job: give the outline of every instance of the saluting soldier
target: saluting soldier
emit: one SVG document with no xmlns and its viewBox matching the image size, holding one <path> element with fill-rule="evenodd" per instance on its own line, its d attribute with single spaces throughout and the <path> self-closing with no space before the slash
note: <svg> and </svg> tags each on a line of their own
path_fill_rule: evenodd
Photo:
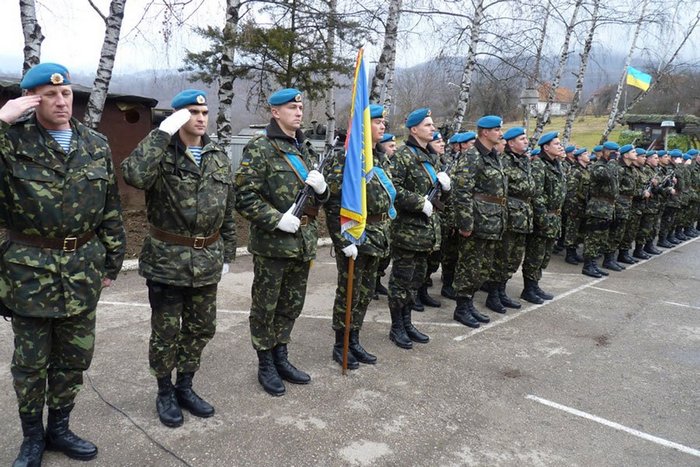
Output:
<svg viewBox="0 0 700 467">
<path fill-rule="evenodd" d="M 274 396 L 281 396 L 287 391 L 282 380 L 295 384 L 309 384 L 311 377 L 290 363 L 288 357 L 288 345 L 295 322 L 303 308 L 311 262 L 316 256 L 318 233 L 316 217 L 320 206 L 328 200 L 330 194 L 323 176 L 315 167 L 319 158 L 301 130 L 303 107 L 301 92 L 291 87 L 276 92 L 269 97 L 271 120 L 263 135 L 256 136 L 245 146 L 240 166 L 236 173 L 235 181 L 237 189 L 236 210 L 251 223 L 248 249 L 253 255 L 254 272 L 250 321 L 252 344 L 258 355 L 258 379 L 265 391 Z M 300 218 L 294 215 L 296 194 L 307 185 L 313 190 Z"/>
<path fill-rule="evenodd" d="M 72 117 L 73 95 L 69 71 L 62 64 L 42 63 L 30 69 L 19 84 L 27 95 L 8 101 L 0 110 L 0 227 L 7 230 L 7 237 L 1 246 L 0 285 L 0 312 L 13 315 L 14 351 L 11 369 L 24 439 L 14 466 L 39 466 L 45 449 L 59 451 L 74 459 L 87 460 L 94 458 L 99 450 L 94 444 L 77 436 L 69 428 L 70 415 L 83 381 L 83 372 L 89 368 L 94 351 L 96 307 L 102 290 L 116 280 L 125 252 L 125 235 L 121 215 L 120 202 L 110 149 L 104 136 L 88 128 Z M 48 420 L 45 432 L 42 416 L 44 405 L 48 406 Z M 28 111 L 34 111 L 30 117 L 22 118 Z"/>
<path fill-rule="evenodd" d="M 560 161 L 563 156 L 563 147 L 558 137 L 558 132 L 554 131 L 545 134 L 540 137 L 538 144 L 541 150 L 540 157 L 532 166 L 536 189 L 532 202 L 534 215 L 533 232 L 528 235 L 522 269 L 524 281 L 524 288 L 520 297 L 531 303 L 540 303 L 544 300 L 550 300 L 555 297 L 541 289 L 539 285 L 542 275 L 542 271 L 548 266 L 555 243 L 561 232 L 561 210 L 564 202 L 566 191 L 565 178 Z"/>
<path fill-rule="evenodd" d="M 495 251 L 499 244 L 506 227 L 507 217 L 507 177 L 502 166 L 500 154 L 494 149 L 502 138 L 502 117 L 489 115 L 481 118 L 477 121 L 477 138 L 473 148 L 467 152 L 463 163 L 460 163 L 455 172 L 455 191 L 454 195 L 455 225 L 459 235 L 459 252 L 455 275 L 455 287 L 457 302 L 453 315 L 453 319 L 467 326 L 475 328 L 490 321 L 489 317 L 479 312 L 473 304 L 474 295 L 491 276 Z"/>
<path fill-rule="evenodd" d="M 393 158 L 391 171 L 393 183 L 397 192 L 395 202 L 398 216 L 392 221 L 392 269 L 389 284 L 389 306 L 392 322 L 389 337 L 398 346 L 405 349 L 412 349 L 413 342 L 428 343 L 429 336 L 417 330 L 411 320 L 412 309 L 417 290 L 426 279 L 428 255 L 439 246 L 441 232 L 438 216 L 434 214 L 433 204 L 426 195 L 437 182 L 446 194 L 451 188 L 450 177 L 437 169 L 439 162 L 437 155 L 430 150 L 428 143 L 432 140 L 435 129 L 429 108 L 421 108 L 409 113 L 405 125 L 410 133 L 405 144 L 398 149 Z"/>
<path fill-rule="evenodd" d="M 566 219 L 562 218 L 562 222 L 566 224 L 564 230 L 564 243 L 566 250 L 566 254 L 565 261 L 570 264 L 578 265 L 583 261 L 583 257 L 578 254 L 577 250 L 578 246 L 581 241 L 582 227 L 583 222 L 590 175 L 588 168 L 590 162 L 589 155 L 587 148 L 579 148 L 573 153 L 576 160 L 576 164 L 572 166 L 566 177 L 567 189 L 563 210 L 566 214 Z"/>
<path fill-rule="evenodd" d="M 151 309 L 151 334 L 149 342 L 149 364 L 158 386 L 156 409 L 161 422 L 168 427 L 180 427 L 184 421 L 182 409 L 188 410 L 192 415 L 205 418 L 214 415 L 215 409 L 192 389 L 193 379 L 201 364 L 201 353 L 216 331 L 216 303 L 218 283 L 235 257 L 236 241 L 234 214 L 235 193 L 230 162 L 225 150 L 211 141 L 207 133 L 209 111 L 205 91 L 190 89 L 177 93 L 170 104 L 175 111 L 144 139 L 122 163 L 123 176 L 127 183 L 145 191 L 149 233 L 143 244 L 139 259 L 139 274 L 145 277 Z M 173 370 L 177 370 L 175 385 L 171 383 Z"/>
</svg>

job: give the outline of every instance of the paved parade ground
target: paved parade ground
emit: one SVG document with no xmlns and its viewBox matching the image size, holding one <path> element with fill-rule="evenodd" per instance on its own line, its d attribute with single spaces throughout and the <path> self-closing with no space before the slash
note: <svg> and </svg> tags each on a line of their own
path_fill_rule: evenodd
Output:
<svg viewBox="0 0 700 467">
<path fill-rule="evenodd" d="M 539 285 L 557 296 L 554 301 L 501 315 L 489 312 L 493 323 L 474 331 L 451 320 L 454 303 L 443 298 L 443 307 L 413 314 L 418 328 L 430 335 L 431 341 L 410 351 L 399 349 L 388 340 L 390 320 L 385 296 L 371 304 L 361 337 L 365 347 L 379 357 L 377 366 L 363 366 L 344 377 L 330 357 L 333 339 L 330 321 L 337 269 L 327 247 L 322 247 L 312 269 L 304 313 L 297 322 L 290 347 L 290 360 L 313 376 L 310 386 L 287 385 L 287 395 L 276 399 L 266 394 L 256 381 L 257 358 L 250 344 L 248 321 L 252 267 L 251 256 L 240 256 L 220 285 L 217 335 L 204 351 L 202 368 L 195 377 L 195 390 L 217 408 L 215 417 L 199 420 L 186 413 L 183 427 L 172 429 L 161 425 L 155 412 L 156 381 L 148 372 L 147 347 L 150 325 L 145 281 L 134 271 L 123 272 L 114 286 L 103 293 L 99 308 L 96 353 L 70 421 L 75 432 L 98 444 L 99 456 L 90 463 L 71 462 L 65 456 L 47 451 L 43 465 L 272 466 L 370 466 L 545 465 L 568 466 L 667 466 L 700 465 L 700 241 L 695 240 L 601 280 L 580 275 L 580 268 L 565 264 L 561 255 L 555 256 Z M 3 420 L 0 465 L 11 465 L 21 443 L 21 434 L 9 368 L 12 350 L 12 334 L 9 323 L 0 322 L 0 404 Z M 507 285 L 510 296 L 520 295 L 522 279 L 519 274 Z M 483 312 L 485 295 L 481 291 L 474 301 Z M 439 295 L 440 280 L 437 272 L 431 294 Z"/>
</svg>

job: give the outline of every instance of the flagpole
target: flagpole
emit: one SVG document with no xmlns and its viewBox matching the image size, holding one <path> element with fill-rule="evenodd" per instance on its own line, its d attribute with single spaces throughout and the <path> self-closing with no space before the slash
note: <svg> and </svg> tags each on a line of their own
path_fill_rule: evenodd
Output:
<svg viewBox="0 0 700 467">
<path fill-rule="evenodd" d="M 345 321 L 344 336 L 342 358 L 342 375 L 346 375 L 348 362 L 349 336 L 351 323 L 352 307 L 353 286 L 354 276 L 354 266 L 355 262 L 354 258 L 350 257 L 348 263 L 348 276 L 346 290 L 346 304 Z"/>
</svg>

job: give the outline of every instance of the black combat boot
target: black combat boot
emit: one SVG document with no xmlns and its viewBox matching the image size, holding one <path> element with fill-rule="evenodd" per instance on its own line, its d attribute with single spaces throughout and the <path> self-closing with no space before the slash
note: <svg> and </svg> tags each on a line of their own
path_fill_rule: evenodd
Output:
<svg viewBox="0 0 700 467">
<path fill-rule="evenodd" d="M 169 427 L 178 427 L 182 425 L 184 421 L 183 415 L 176 396 L 174 387 L 171 380 L 171 374 L 163 377 L 157 378 L 158 390 L 156 405 L 157 412 L 161 423 Z"/>
<path fill-rule="evenodd" d="M 342 368 L 343 360 L 344 332 L 345 330 L 341 329 L 339 330 L 335 330 L 335 343 L 333 347 L 332 353 L 332 357 Z M 349 349 L 347 356 L 347 369 L 354 370 L 359 368 L 359 363 L 351 351 Z"/>
<path fill-rule="evenodd" d="M 599 278 L 603 277 L 595 266 L 594 260 L 589 259 L 585 259 L 584 264 L 582 270 L 582 274 L 586 275 L 590 277 Z"/>
<path fill-rule="evenodd" d="M 482 323 L 486 323 L 490 322 L 490 318 L 486 315 L 480 312 L 474 305 L 473 299 L 468 302 L 468 304 L 471 314 L 478 322 Z"/>
<path fill-rule="evenodd" d="M 287 344 L 279 344 L 273 348 L 272 352 L 274 364 L 280 377 L 284 380 L 293 384 L 306 384 L 310 383 L 311 379 L 310 375 L 298 369 L 289 362 Z"/>
<path fill-rule="evenodd" d="M 473 299 L 470 297 L 457 297 L 457 304 L 453 315 L 453 319 L 459 322 L 464 325 L 472 328 L 476 328 L 480 327 L 479 322 L 472 316 L 471 311 L 469 304 Z"/>
<path fill-rule="evenodd" d="M 406 333 L 406 331 L 403 322 L 403 308 L 401 305 L 394 303 L 390 303 L 389 306 L 392 323 L 389 335 L 391 341 L 395 343 L 398 347 L 406 349 L 412 349 L 413 343 Z"/>
<path fill-rule="evenodd" d="M 418 289 L 417 293 L 418 299 L 424 306 L 440 308 L 441 304 L 438 300 L 436 300 L 429 295 L 427 290 L 427 286 L 424 285 Z"/>
<path fill-rule="evenodd" d="M 407 335 L 411 341 L 423 344 L 429 342 L 429 336 L 417 330 L 411 321 L 411 315 L 412 311 L 411 306 L 406 306 L 403 311 L 402 317 L 405 330 Z"/>
<path fill-rule="evenodd" d="M 534 284 L 534 290 L 537 295 L 544 300 L 551 300 L 555 297 L 553 295 L 546 292 L 542 289 L 539 286 L 539 281 L 535 281 Z"/>
<path fill-rule="evenodd" d="M 666 238 L 667 238 L 668 242 L 674 245 L 674 246 L 679 244 L 682 243 L 681 240 L 676 237 L 675 236 L 673 232 L 669 232 L 669 233 Z"/>
<path fill-rule="evenodd" d="M 668 237 L 667 236 L 663 236 L 662 238 L 660 235 L 655 246 L 659 247 L 669 249 L 674 247 L 675 245 L 668 241 Z"/>
<path fill-rule="evenodd" d="M 359 330 L 350 330 L 350 339 L 349 350 L 358 361 L 365 364 L 376 364 L 377 360 L 376 356 L 366 351 L 362 346 L 359 341 Z"/>
<path fill-rule="evenodd" d="M 213 416 L 215 412 L 214 407 L 200 397 L 192 388 L 192 383 L 195 372 L 178 373 L 176 379 L 175 390 L 177 401 L 181 408 L 188 410 L 192 415 L 203 418 L 207 418 Z"/>
<path fill-rule="evenodd" d="M 380 295 L 388 295 L 388 290 L 382 285 L 381 280 L 381 276 L 377 275 L 376 282 L 375 290 L 375 294 Z"/>
<path fill-rule="evenodd" d="M 651 255 L 645 252 L 641 243 L 637 243 L 639 244 L 636 244 L 632 256 L 635 258 L 644 260 L 648 259 L 652 256 Z"/>
<path fill-rule="evenodd" d="M 449 299 L 453 300 L 457 299 L 456 293 L 453 286 L 453 282 L 454 278 L 453 274 L 443 273 L 442 278 L 442 282 L 443 284 L 441 290 L 441 295 Z"/>
<path fill-rule="evenodd" d="M 21 424 L 24 438 L 18 455 L 13 464 L 13 467 L 39 467 L 42 461 L 43 453 L 45 449 L 44 429 L 42 416 L 42 412 L 32 415 L 24 414 L 20 414 Z"/>
<path fill-rule="evenodd" d="M 614 261 L 613 257 L 614 253 L 606 253 L 602 265 L 604 268 L 618 272 L 622 271 L 623 270 L 621 266 L 616 262 Z"/>
<path fill-rule="evenodd" d="M 69 423 L 70 413 L 73 408 L 73 404 L 60 409 L 49 409 L 46 432 L 46 450 L 62 452 L 72 459 L 81 460 L 89 460 L 95 458 L 99 450 L 94 444 L 75 435 L 69 428 Z"/>
<path fill-rule="evenodd" d="M 679 239 L 681 241 L 686 241 L 690 239 L 690 238 L 685 235 L 682 228 L 677 228 L 675 232 L 675 237 Z"/>
<path fill-rule="evenodd" d="M 605 271 L 598 267 L 596 260 L 593 260 L 592 263 L 593 266 L 601 276 L 609 276 L 609 272 Z"/>
<path fill-rule="evenodd" d="M 631 264 L 637 264 L 635 263 L 639 262 L 629 255 L 629 250 L 626 250 L 620 249 L 618 254 L 617 261 L 618 263 Z"/>
<path fill-rule="evenodd" d="M 683 232 L 687 237 L 694 238 L 698 237 L 699 234 L 700 236 L 700 232 L 696 231 L 694 228 L 690 227 L 686 227 Z"/>
<path fill-rule="evenodd" d="M 506 291 L 506 287 L 507 281 L 505 281 L 498 284 L 499 295 L 501 303 L 508 308 L 516 309 L 520 309 L 522 305 L 518 302 L 512 299 L 507 295 Z"/>
<path fill-rule="evenodd" d="M 487 285 L 488 292 L 488 296 L 484 306 L 495 312 L 503 314 L 507 311 L 505 307 L 500 300 L 500 295 L 498 289 L 498 284 L 495 282 L 488 282 Z"/>
<path fill-rule="evenodd" d="M 567 247 L 566 250 L 566 254 L 565 261 L 569 264 L 576 265 L 580 264 L 578 260 L 578 256 L 575 247 Z"/>
<path fill-rule="evenodd" d="M 286 389 L 282 380 L 275 366 L 271 350 L 259 350 L 257 353 L 259 361 L 258 372 L 258 381 L 267 393 L 274 396 L 281 396 L 285 394 Z"/>
<path fill-rule="evenodd" d="M 424 312 L 425 308 L 423 304 L 420 300 L 420 298 L 417 293 L 416 296 L 414 300 L 412 305 L 412 309 L 419 312 Z"/>
<path fill-rule="evenodd" d="M 658 255 L 662 253 L 662 251 L 657 249 L 654 245 L 652 240 L 649 241 L 645 243 L 643 251 L 650 255 Z"/>
<path fill-rule="evenodd" d="M 536 290 L 534 286 L 534 281 L 524 278 L 524 288 L 520 296 L 524 300 L 531 303 L 536 304 L 541 304 L 545 302 L 541 297 L 537 295 Z"/>
</svg>

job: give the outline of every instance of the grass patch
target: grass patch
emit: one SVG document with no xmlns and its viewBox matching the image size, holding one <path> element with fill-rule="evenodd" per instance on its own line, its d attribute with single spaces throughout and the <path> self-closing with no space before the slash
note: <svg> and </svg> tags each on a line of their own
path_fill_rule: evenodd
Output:
<svg viewBox="0 0 700 467">
<path fill-rule="evenodd" d="M 607 124 L 608 117 L 583 116 L 576 119 L 573 125 L 571 143 L 579 147 L 586 147 L 590 150 L 599 143 L 602 134 Z M 565 117 L 551 117 L 551 123 L 544 128 L 543 132 L 554 131 L 558 131 L 563 132 L 565 121 Z M 616 141 L 621 131 L 627 127 L 619 125 L 611 132 L 608 139 L 612 141 Z M 504 124 L 504 129 L 522 125 L 522 121 L 517 122 L 509 122 Z M 533 132 L 535 123 L 534 119 L 530 119 L 530 131 Z"/>
</svg>

